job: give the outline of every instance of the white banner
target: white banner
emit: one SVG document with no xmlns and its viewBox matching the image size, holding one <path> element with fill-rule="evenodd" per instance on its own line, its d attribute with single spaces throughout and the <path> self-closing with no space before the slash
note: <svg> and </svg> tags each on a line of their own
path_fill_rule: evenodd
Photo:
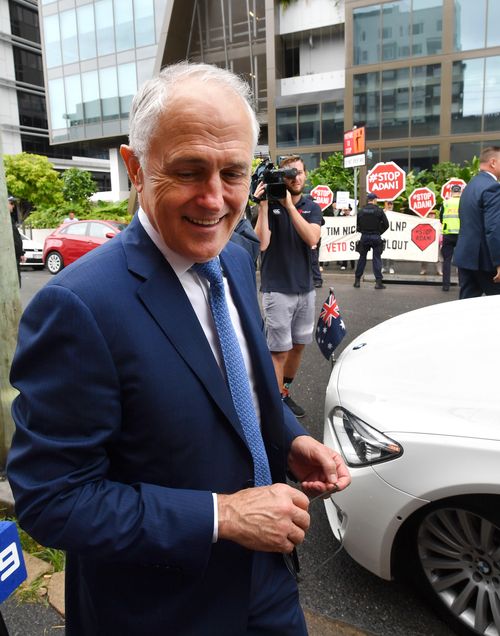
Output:
<svg viewBox="0 0 500 636">
<path fill-rule="evenodd" d="M 386 211 L 386 215 L 389 221 L 389 229 L 381 236 L 386 242 L 386 246 L 382 256 L 388 259 L 404 261 L 429 262 L 437 262 L 439 247 L 440 223 L 437 219 L 424 219 L 419 217 L 390 211 Z M 322 228 L 322 237 L 319 258 L 320 262 L 351 260 L 356 260 L 360 256 L 355 250 L 355 245 L 361 236 L 356 230 L 356 216 L 344 217 L 338 217 L 324 217 L 325 224 Z M 371 249 L 367 258 L 373 257 Z"/>
</svg>

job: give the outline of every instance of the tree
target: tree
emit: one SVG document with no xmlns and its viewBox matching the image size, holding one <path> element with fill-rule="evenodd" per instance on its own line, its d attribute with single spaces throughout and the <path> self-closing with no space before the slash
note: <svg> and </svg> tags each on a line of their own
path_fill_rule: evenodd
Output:
<svg viewBox="0 0 500 636">
<path fill-rule="evenodd" d="M 73 203 L 83 205 L 84 207 L 88 206 L 90 196 L 97 191 L 97 185 L 90 172 L 74 168 L 70 168 L 62 174 L 63 186 L 63 195 L 65 200 Z"/>
<path fill-rule="evenodd" d="M 320 185 L 328 185 L 333 192 L 340 191 L 347 191 L 353 194 L 354 190 L 354 171 L 343 167 L 343 152 L 336 152 L 320 162 L 319 167 L 309 173 L 309 180 L 313 187 Z"/>
<path fill-rule="evenodd" d="M 63 200 L 62 188 L 63 183 L 59 174 L 53 167 L 47 157 L 23 152 L 16 155 L 4 155 L 4 161 L 7 186 L 9 193 L 20 201 L 23 217 L 26 211 L 34 207 L 59 205 Z"/>
</svg>

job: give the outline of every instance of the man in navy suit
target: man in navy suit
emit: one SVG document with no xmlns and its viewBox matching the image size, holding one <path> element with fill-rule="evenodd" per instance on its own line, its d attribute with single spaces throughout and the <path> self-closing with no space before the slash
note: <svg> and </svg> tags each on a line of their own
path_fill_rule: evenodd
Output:
<svg viewBox="0 0 500 636">
<path fill-rule="evenodd" d="M 484 294 L 493 295 L 500 293 L 500 182 L 500 145 L 484 148 L 480 156 L 480 172 L 471 180 L 462 193 L 459 206 L 460 232 L 454 254 L 454 263 L 458 268 L 461 299 L 478 297 Z"/>
<path fill-rule="evenodd" d="M 131 109 L 130 144 L 120 149 L 141 206 L 129 229 L 61 272 L 33 299 L 22 318 L 11 380 L 20 393 L 13 406 L 16 431 L 9 459 L 8 472 L 21 525 L 43 544 L 66 549 L 66 631 L 69 636 L 175 636 L 302 635 L 307 633 L 295 581 L 282 558 L 302 542 L 309 525 L 308 496 L 331 493 L 347 486 L 351 477 L 339 455 L 307 435 L 281 400 L 257 302 L 254 265 L 244 249 L 228 241 L 247 201 L 253 152 L 259 127 L 248 101 L 248 87 L 235 75 L 216 67 L 183 63 L 169 67 L 139 90 Z M 239 342 L 261 437 L 272 477 L 268 485 L 254 486 L 254 459 L 225 378 L 228 374 L 209 305 L 210 285 L 192 269 L 193 264 L 219 260 L 225 275 L 224 289 L 232 326 Z M 287 472 L 300 482 L 302 491 L 285 484 Z"/>
</svg>

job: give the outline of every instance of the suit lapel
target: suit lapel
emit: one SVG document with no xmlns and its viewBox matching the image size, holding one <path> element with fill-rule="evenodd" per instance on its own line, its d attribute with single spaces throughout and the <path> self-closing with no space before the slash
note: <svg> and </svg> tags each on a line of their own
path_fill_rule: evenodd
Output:
<svg viewBox="0 0 500 636">
<path fill-rule="evenodd" d="M 196 315 L 183 288 L 174 271 L 144 231 L 138 220 L 135 218 L 124 234 L 123 243 L 129 270 L 145 279 L 139 287 L 137 292 L 143 304 L 179 354 L 205 387 L 207 391 L 231 423 L 244 442 L 245 439 L 228 388 Z"/>
</svg>

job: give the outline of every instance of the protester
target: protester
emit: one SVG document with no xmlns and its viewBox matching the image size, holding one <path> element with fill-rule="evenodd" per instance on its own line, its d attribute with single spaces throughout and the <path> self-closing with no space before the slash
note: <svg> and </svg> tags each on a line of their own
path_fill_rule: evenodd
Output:
<svg viewBox="0 0 500 636">
<path fill-rule="evenodd" d="M 377 196 L 373 193 L 368 193 L 367 198 L 367 204 L 358 211 L 357 220 L 357 231 L 362 234 L 357 246 L 357 250 L 360 254 L 355 273 L 355 278 L 354 287 L 359 289 L 361 279 L 366 265 L 367 255 L 370 249 L 372 250 L 372 265 L 375 278 L 375 289 L 386 289 L 382 282 L 382 262 L 381 255 L 384 249 L 384 243 L 381 236 L 389 227 L 389 223 L 384 210 L 377 205 Z"/>
<path fill-rule="evenodd" d="M 480 171 L 463 190 L 460 200 L 459 208 L 460 232 L 454 254 L 454 264 L 458 267 L 460 291 L 460 298 L 468 298 L 477 297 L 483 294 L 490 295 L 500 294 L 500 182 L 500 146 L 490 146 L 482 150 L 480 157 Z"/>
<path fill-rule="evenodd" d="M 457 243 L 460 229 L 459 206 L 462 189 L 460 185 L 451 185 L 451 197 L 445 200 L 443 204 L 443 208 L 440 216 L 440 220 L 442 224 L 442 237 L 443 237 L 441 250 L 443 259 L 442 278 L 442 291 L 449 292 L 451 281 L 451 269 L 453 253 Z"/>
<path fill-rule="evenodd" d="M 285 180 L 287 197 L 279 201 L 265 199 L 265 183 L 259 183 L 254 195 L 259 200 L 259 214 L 255 230 L 261 242 L 261 287 L 267 339 L 283 400 L 298 418 L 303 417 L 306 411 L 293 400 L 290 394 L 290 387 L 299 368 L 305 345 L 312 342 L 315 316 L 315 294 L 311 264 L 311 248 L 318 244 L 321 233 L 322 215 L 320 207 L 309 197 L 302 196 L 307 176 L 305 164 L 300 156 L 295 155 L 282 159 L 279 168 L 296 169 L 296 177 Z"/>
<path fill-rule="evenodd" d="M 354 213 L 350 205 L 347 207 L 341 208 L 339 212 L 338 216 L 354 216 Z M 344 272 L 347 268 L 348 262 L 346 261 L 340 261 L 340 269 Z M 351 270 L 353 270 L 355 266 L 355 262 L 354 260 L 350 260 L 350 266 Z"/>
<path fill-rule="evenodd" d="M 16 263 L 19 285 L 21 288 L 21 268 L 20 264 L 26 260 L 26 258 L 23 247 L 22 239 L 17 226 L 17 222 L 16 199 L 10 195 L 8 198 L 8 205 L 12 228 L 14 245 Z"/>
<path fill-rule="evenodd" d="M 181 63 L 165 69 L 140 89 L 131 106 L 129 144 L 120 149 L 141 206 L 128 228 L 63 271 L 34 296 L 22 319 L 11 379 L 19 394 L 12 407 L 16 430 L 9 458 L 8 472 L 20 524 L 43 545 L 66 549 L 66 634 L 70 636 L 168 634 L 233 636 L 237 634 L 306 635 L 296 583 L 282 556 L 303 541 L 309 524 L 308 497 L 347 487 L 350 477 L 340 456 L 308 435 L 281 401 L 262 328 L 251 258 L 240 246 L 227 242 L 247 202 L 252 154 L 259 128 L 248 100 L 248 85 L 228 71 L 210 65 Z M 302 491 L 286 485 L 286 471 L 301 482 Z"/>
<path fill-rule="evenodd" d="M 390 274 L 395 274 L 395 270 L 394 265 L 392 260 L 388 259 L 383 259 L 382 264 L 382 274 L 387 272 Z M 384 211 L 385 213 L 394 211 L 394 201 L 384 201 Z"/>
</svg>

